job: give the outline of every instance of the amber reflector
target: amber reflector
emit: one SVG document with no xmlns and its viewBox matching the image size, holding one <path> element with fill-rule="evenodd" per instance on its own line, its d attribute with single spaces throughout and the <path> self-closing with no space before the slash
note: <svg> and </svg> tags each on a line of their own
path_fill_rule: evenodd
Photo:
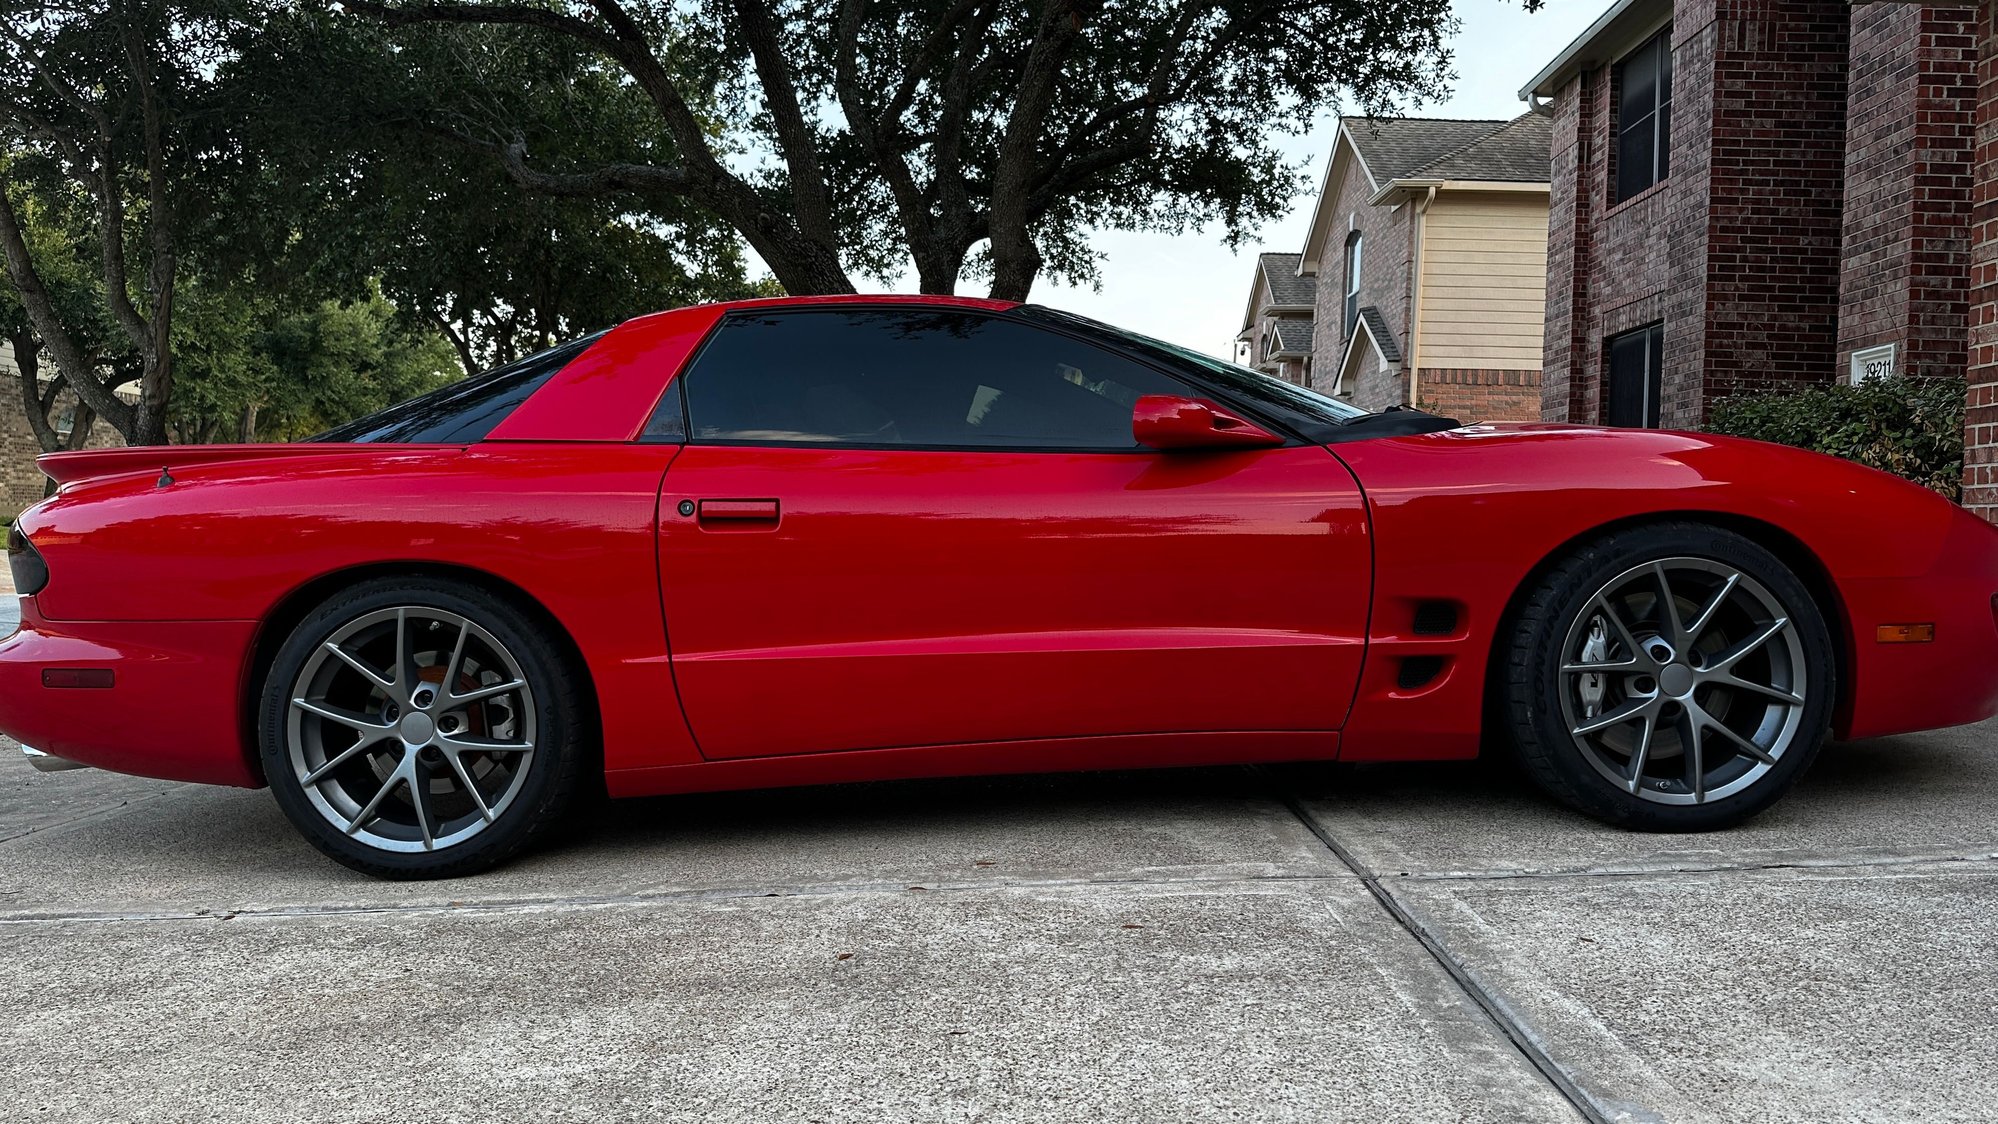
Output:
<svg viewBox="0 0 1998 1124">
<path fill-rule="evenodd" d="M 112 688 L 115 684 L 115 672 L 108 668 L 47 668 L 42 671 L 42 681 L 45 688 Z"/>
<path fill-rule="evenodd" d="M 1878 626 L 1876 634 L 1878 643 L 1923 643 L 1933 641 L 1935 629 L 1933 623 L 1918 623 L 1914 624 L 1891 624 Z"/>
</svg>

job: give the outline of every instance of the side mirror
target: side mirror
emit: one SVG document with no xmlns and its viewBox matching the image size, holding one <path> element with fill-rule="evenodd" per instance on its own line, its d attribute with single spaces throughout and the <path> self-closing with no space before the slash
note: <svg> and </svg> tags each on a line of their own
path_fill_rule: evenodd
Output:
<svg viewBox="0 0 1998 1124">
<path fill-rule="evenodd" d="M 1205 400 L 1166 395 L 1146 395 L 1139 398 L 1134 408 L 1133 431 L 1138 444 L 1165 451 L 1237 449 L 1271 447 L 1283 444 L 1284 439 Z"/>
</svg>

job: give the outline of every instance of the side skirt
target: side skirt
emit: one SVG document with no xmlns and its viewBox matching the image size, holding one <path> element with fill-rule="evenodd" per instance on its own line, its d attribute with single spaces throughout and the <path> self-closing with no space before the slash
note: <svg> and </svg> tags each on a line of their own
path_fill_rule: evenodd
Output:
<svg viewBox="0 0 1998 1124">
<path fill-rule="evenodd" d="M 608 771 L 606 781 L 610 796 L 625 797 L 916 778 L 1258 763 L 1338 759 L 1340 735 L 1332 731 L 1286 732 L 1263 731 L 1147 734 L 910 747 L 711 761 L 692 764 Z"/>
</svg>

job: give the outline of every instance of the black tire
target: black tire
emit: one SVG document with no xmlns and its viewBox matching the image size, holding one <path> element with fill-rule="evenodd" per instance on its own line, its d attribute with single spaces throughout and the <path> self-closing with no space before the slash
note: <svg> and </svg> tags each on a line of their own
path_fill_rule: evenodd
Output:
<svg viewBox="0 0 1998 1124">
<path fill-rule="evenodd" d="M 1823 613 L 1801 580 L 1771 552 L 1740 534 L 1707 524 L 1674 521 L 1608 533 L 1571 551 L 1537 578 L 1500 644 L 1499 721 L 1528 777 L 1561 803 L 1610 824 L 1643 831 L 1696 832 L 1729 827 L 1762 811 L 1782 796 L 1808 767 L 1826 741 L 1837 691 L 1835 656 Z M 1802 704 L 1735 689 L 1720 680 L 1671 694 L 1690 677 L 1722 674 L 1759 665 L 1775 685 Z M 1667 598 L 1656 593 L 1647 617 L 1618 627 L 1598 607 L 1614 599 L 1622 616 L 1642 616 L 1642 581 L 1656 572 L 1679 575 L 1667 623 Z M 1689 574 L 1694 592 L 1737 622 L 1733 641 L 1710 628 L 1707 652 L 1683 633 L 1700 625 L 1701 600 L 1686 600 Z M 1563 672 L 1563 664 L 1623 661 L 1631 639 L 1642 652 L 1676 630 L 1681 642 L 1657 647 L 1630 673 Z M 1692 745 L 1725 761 L 1732 780 L 1709 787 L 1705 770 L 1694 771 Z M 1727 665 L 1720 664 L 1755 636 L 1785 620 L 1793 627 Z M 1673 759 L 1650 759 L 1644 754 L 1668 729 L 1682 776 L 1672 777 Z M 1616 726 L 1584 735 L 1580 730 L 1632 710 L 1644 711 Z M 1739 706 L 1734 723 L 1713 722 L 1711 712 Z M 1696 670 L 1675 670 L 1669 688 L 1662 669 L 1678 662 Z M 1763 752 L 1755 758 L 1737 747 L 1744 737 Z M 1611 736 L 1628 748 L 1620 763 Z M 1751 609 L 1767 610 L 1758 626 Z M 1659 655 L 1682 652 L 1660 665 Z"/>
<path fill-rule="evenodd" d="M 377 877 L 398 880 L 445 878 L 474 874 L 500 864 L 551 833 L 591 790 L 599 756 L 582 674 L 540 623 L 513 601 L 474 586 L 446 580 L 410 577 L 369 580 L 334 595 L 302 619 L 278 651 L 266 678 L 258 713 L 259 748 L 267 779 L 282 811 L 315 847 L 349 868 Z M 377 623 L 373 652 L 385 652 L 378 630 L 392 627 L 391 637 L 410 633 L 409 662 L 415 669 L 401 690 L 423 693 L 425 671 L 441 682 L 448 672 L 423 660 L 421 629 L 449 629 L 448 616 L 470 622 L 486 639 L 495 643 L 482 674 L 515 675 L 526 688 L 434 719 L 432 726 L 474 737 L 469 715 L 494 715 L 522 731 L 532 753 L 510 755 L 520 766 L 502 764 L 509 754 L 466 751 L 455 765 L 433 746 L 423 776 L 426 792 L 445 791 L 418 804 L 411 781 L 390 793 L 380 807 L 406 813 L 421 826 L 421 839 L 402 844 L 431 849 L 395 850 L 396 839 L 371 845 L 334 825 L 328 787 L 352 784 L 357 792 L 379 773 L 386 758 L 416 754 L 401 733 L 374 736 L 381 756 L 361 751 L 334 776 L 355 775 L 355 780 L 322 781 L 308 788 L 300 774 L 304 737 L 294 720 L 293 692 L 310 665 L 315 674 L 355 675 L 317 655 L 345 629 L 399 609 L 411 610 L 422 625 Z M 468 838 L 432 847 L 431 831 L 444 829 L 443 814 L 456 798 Z M 490 809 L 484 796 L 466 795 L 460 774 L 477 784 L 504 776 L 508 789 Z M 381 691 L 382 711 L 352 710 L 386 722 L 399 712 L 390 691 Z M 390 830 L 386 813 L 370 825 L 361 836 L 381 836 Z M 331 746 L 322 746 L 317 765 L 337 755 Z M 477 654 L 465 656 L 462 667 L 476 667 Z M 459 682 L 480 685 L 461 671 Z M 402 664 L 400 652 L 386 664 Z M 300 722 L 324 721 L 301 714 Z M 437 612 L 435 624 L 421 615 Z M 456 774 L 468 756 L 473 762 Z"/>
</svg>

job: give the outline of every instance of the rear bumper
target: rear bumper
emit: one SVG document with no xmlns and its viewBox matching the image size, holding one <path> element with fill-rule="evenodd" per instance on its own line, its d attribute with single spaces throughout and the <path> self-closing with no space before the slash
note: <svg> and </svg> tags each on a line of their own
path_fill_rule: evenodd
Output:
<svg viewBox="0 0 1998 1124">
<path fill-rule="evenodd" d="M 21 629 L 0 641 L 0 731 L 54 758 L 119 772 L 180 781 L 255 787 L 262 784 L 241 712 L 243 670 L 256 628 L 255 622 L 50 622 L 40 616 L 34 597 L 23 597 Z M 109 669 L 115 676 L 112 687 L 45 687 L 44 670 Z"/>
<path fill-rule="evenodd" d="M 1917 578 L 1848 580 L 1839 583 L 1851 629 L 1849 713 L 1840 724 L 1840 737 L 1858 738 L 1968 724 L 1998 715 L 1998 572 L 1998 530 L 1977 517 L 1958 510 L 1930 572 Z M 1935 637 L 1930 643 L 1880 643 L 1875 636 L 1880 625 L 1933 622 Z"/>
</svg>

